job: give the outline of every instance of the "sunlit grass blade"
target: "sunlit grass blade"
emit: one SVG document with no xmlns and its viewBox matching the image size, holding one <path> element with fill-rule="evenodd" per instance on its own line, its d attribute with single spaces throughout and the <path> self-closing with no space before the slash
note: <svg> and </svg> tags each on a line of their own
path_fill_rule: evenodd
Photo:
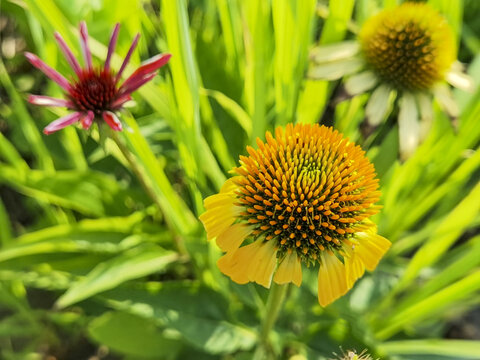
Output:
<svg viewBox="0 0 480 360">
<path fill-rule="evenodd" d="M 477 236 L 469 241 L 469 242 L 457 248 L 457 252 L 461 252 L 461 254 L 454 258 L 452 262 L 432 278 L 421 286 L 414 290 L 409 291 L 401 301 L 396 304 L 396 311 L 400 311 L 416 303 L 447 286 L 451 283 L 468 274 L 471 270 L 480 265 L 480 258 L 478 255 L 480 252 L 480 236 Z"/>
<path fill-rule="evenodd" d="M 404 273 L 398 286 L 403 287 L 410 283 L 418 274 L 421 269 L 435 263 L 448 249 L 452 245 L 475 218 L 480 210 L 480 185 L 480 181 L 472 190 L 445 218 L 439 225 L 437 229 L 433 232 L 430 238 L 415 254 Z"/>
<path fill-rule="evenodd" d="M 0 198 L 0 248 L 8 244 L 12 241 L 12 232 L 10 220 L 4 204 L 2 200 Z"/>
<path fill-rule="evenodd" d="M 316 1 L 308 0 L 274 0 L 272 3 L 272 13 L 275 43 L 274 66 L 275 109 L 276 121 L 276 125 L 283 125 L 294 120 L 294 115 L 298 100 L 298 95 L 304 74 L 304 70 L 308 61 L 307 55 L 308 49 L 312 39 L 313 20 L 315 16 L 316 5 Z"/>
<path fill-rule="evenodd" d="M 16 168 L 19 172 L 25 171 L 29 169 L 28 165 L 18 152 L 14 145 L 0 132 L 0 158 L 2 158 L 6 161 L 12 166 Z"/>
<path fill-rule="evenodd" d="M 145 172 L 152 181 L 152 185 L 157 199 L 164 215 L 174 225 L 177 232 L 184 234 L 192 230 L 196 222 L 193 215 L 182 199 L 178 195 L 174 190 L 159 163 L 148 144 L 146 140 L 141 134 L 140 129 L 134 118 L 130 115 L 125 113 L 124 119 L 131 130 L 124 132 L 124 136 L 128 141 L 131 151 L 136 154 Z"/>
<path fill-rule="evenodd" d="M 211 97 L 217 101 L 227 113 L 231 115 L 233 119 L 237 121 L 240 126 L 244 129 L 246 133 L 250 136 L 252 132 L 252 122 L 250 117 L 240 105 L 226 95 L 219 91 L 207 89 L 201 89 L 201 93 L 207 96 Z"/>
<path fill-rule="evenodd" d="M 20 128 L 26 139 L 32 148 L 32 155 L 37 159 L 39 167 L 50 172 L 54 172 L 54 164 L 37 128 L 34 121 L 28 112 L 25 106 L 24 101 L 20 96 L 7 73 L 6 69 L 2 61 L 0 61 L 0 82 L 3 86 L 12 102 L 12 107 L 14 111 L 16 120 Z"/>
<path fill-rule="evenodd" d="M 397 333 L 405 326 L 413 324 L 429 317 L 434 317 L 441 318 L 441 314 L 450 307 L 452 307 L 459 302 L 466 299 L 476 292 L 480 289 L 480 270 L 477 270 L 471 274 L 447 287 L 424 299 L 415 303 L 411 306 L 402 311 L 395 313 L 391 316 L 383 318 L 381 323 L 375 326 L 377 330 L 376 335 L 379 339 L 387 339 Z"/>
<path fill-rule="evenodd" d="M 326 106 L 333 87 L 329 82 L 323 81 L 311 80 L 307 79 L 304 84 L 304 88 L 300 91 L 299 102 L 297 108 L 297 113 L 298 121 L 304 123 L 314 123 L 318 121 Z M 352 15 L 355 1 L 351 0 L 344 0 L 340 1 L 330 1 L 329 6 L 320 39 L 320 44 L 328 44 L 337 42 L 343 40 L 347 32 L 348 25 Z"/>
<path fill-rule="evenodd" d="M 244 55 L 244 51 L 243 51 L 241 18 L 240 16 L 238 0 L 216 0 L 217 8 L 219 15 L 223 36 L 224 44 L 227 56 L 226 66 L 230 68 L 228 70 L 243 77 Z"/>
<path fill-rule="evenodd" d="M 478 359 L 478 354 L 480 354 L 480 341 L 470 340 L 456 340 L 444 339 L 440 340 L 434 339 L 422 339 L 418 340 L 403 340 L 384 342 L 379 346 L 379 350 L 393 356 L 398 355 L 419 355 L 445 357 L 449 357 L 461 359 Z"/>
<path fill-rule="evenodd" d="M 245 52 L 245 98 L 248 111 L 252 120 L 252 130 L 251 143 L 254 145 L 257 137 L 263 138 L 264 135 L 269 126 L 266 114 L 267 110 L 268 86 L 271 82 L 271 67 L 267 59 L 272 50 L 272 43 L 271 30 L 268 22 L 264 20 L 270 16 L 270 7 L 267 1 L 246 0 L 242 2 L 242 9 L 245 22 L 244 34 Z"/>
</svg>

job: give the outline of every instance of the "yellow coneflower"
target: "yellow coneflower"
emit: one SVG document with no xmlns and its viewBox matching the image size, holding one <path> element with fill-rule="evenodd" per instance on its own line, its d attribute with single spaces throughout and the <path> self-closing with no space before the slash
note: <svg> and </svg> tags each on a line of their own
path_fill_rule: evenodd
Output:
<svg viewBox="0 0 480 360">
<path fill-rule="evenodd" d="M 378 235 L 376 227 L 368 218 L 379 210 L 375 205 L 380 195 L 374 168 L 361 148 L 330 128 L 316 125 L 288 124 L 285 130 L 281 127 L 277 128 L 273 137 L 271 133 L 266 132 L 266 143 L 257 138 L 258 150 L 247 146 L 248 156 L 240 156 L 241 166 L 233 169 L 235 176 L 227 180 L 219 193 L 205 199 L 206 212 L 199 217 L 207 230 L 207 239 L 215 238 L 218 245 L 226 254 L 218 260 L 219 269 L 237 283 L 255 282 L 269 288 L 272 280 L 278 284 L 293 283 L 299 287 L 302 281 L 302 262 L 308 266 L 319 263 L 318 284 L 318 297 L 320 305 L 325 306 L 346 293 L 366 269 L 373 270 L 390 245 L 388 240 Z"/>
<path fill-rule="evenodd" d="M 456 61 L 456 52 L 454 36 L 446 19 L 429 5 L 422 3 L 405 3 L 400 6 L 384 10 L 367 20 L 361 29 L 357 41 L 347 41 L 337 44 L 316 48 L 311 55 L 316 65 L 311 68 L 309 75 L 314 78 L 328 80 L 335 80 L 347 75 L 352 75 L 345 81 L 345 90 L 352 96 L 372 90 L 372 94 L 366 106 L 366 117 L 369 124 L 376 126 L 385 118 L 394 99 L 398 96 L 400 109 L 398 118 L 400 146 L 400 151 L 403 158 L 409 157 L 420 143 L 420 130 L 419 117 L 423 123 L 422 127 L 427 129 L 432 117 L 432 101 L 434 97 L 451 118 L 456 118 L 460 113 L 446 82 L 463 90 L 471 91 L 473 86 L 471 79 L 463 73 L 460 63 Z"/>
</svg>

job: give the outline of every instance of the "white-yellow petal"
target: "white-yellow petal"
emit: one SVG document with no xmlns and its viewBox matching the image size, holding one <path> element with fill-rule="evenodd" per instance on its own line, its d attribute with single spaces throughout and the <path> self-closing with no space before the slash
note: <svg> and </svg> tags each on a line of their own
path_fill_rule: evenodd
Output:
<svg viewBox="0 0 480 360">
<path fill-rule="evenodd" d="M 395 93 L 389 85 L 383 84 L 374 90 L 367 104 L 365 111 L 368 123 L 373 126 L 379 125 L 386 116 L 390 108 L 395 96 Z"/>
<path fill-rule="evenodd" d="M 378 83 L 378 79 L 372 71 L 364 71 L 364 72 L 351 76 L 345 83 L 345 89 L 347 93 L 353 96 L 354 95 L 360 94 L 374 87 Z"/>
<path fill-rule="evenodd" d="M 409 158 L 415 151 L 419 144 L 420 130 L 418 119 L 418 112 L 414 97 L 410 92 L 405 92 L 400 100 L 400 108 L 398 120 L 399 130 L 399 145 L 401 158 L 405 160 Z"/>
<path fill-rule="evenodd" d="M 447 82 L 451 84 L 451 85 L 464 91 L 471 92 L 475 91 L 474 90 L 474 85 L 473 80 L 471 77 L 464 73 L 460 71 L 456 70 L 451 70 L 446 74 L 446 78 Z"/>
<path fill-rule="evenodd" d="M 433 117 L 433 112 L 432 99 L 428 94 L 420 93 L 416 95 L 418 103 L 418 107 L 420 114 L 420 140 L 425 139 L 431 128 Z"/>
<path fill-rule="evenodd" d="M 459 115 L 459 108 L 448 86 L 442 84 L 434 87 L 434 94 L 439 104 L 447 113 L 451 117 L 456 119 Z"/>
<path fill-rule="evenodd" d="M 335 80 L 347 75 L 351 74 L 356 72 L 364 66 L 364 61 L 359 58 L 352 58 L 316 65 L 310 69 L 308 73 L 308 77 L 315 79 L 324 80 Z"/>
<path fill-rule="evenodd" d="M 311 56 L 314 61 L 318 63 L 327 62 L 351 57 L 355 55 L 359 52 L 359 43 L 356 41 L 343 41 L 345 42 L 335 43 L 336 44 L 323 45 L 314 49 Z"/>
</svg>

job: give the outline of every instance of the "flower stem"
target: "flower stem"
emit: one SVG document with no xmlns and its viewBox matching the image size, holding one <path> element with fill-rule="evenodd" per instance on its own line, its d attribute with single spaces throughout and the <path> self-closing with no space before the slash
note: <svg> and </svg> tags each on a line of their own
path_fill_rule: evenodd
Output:
<svg viewBox="0 0 480 360">
<path fill-rule="evenodd" d="M 265 313 L 262 324 L 258 345 L 253 358 L 254 360 L 275 359 L 269 337 L 270 337 L 270 333 L 273 328 L 284 302 L 288 287 L 288 284 L 284 285 L 280 285 L 275 283 L 272 283 L 266 306 Z"/>
<path fill-rule="evenodd" d="M 139 164 L 139 162 L 115 131 L 111 131 L 111 137 L 114 141 L 124 157 L 127 161 L 131 169 L 143 188 L 146 193 L 159 208 L 162 209 L 162 205 L 159 200 L 151 184 L 150 179 L 146 176 L 144 171 Z M 167 216 L 165 219 L 168 227 L 173 235 L 174 241 L 176 245 L 177 251 L 182 255 L 187 255 L 188 257 L 188 252 L 182 239 L 177 232 L 174 225 L 169 223 Z"/>
</svg>

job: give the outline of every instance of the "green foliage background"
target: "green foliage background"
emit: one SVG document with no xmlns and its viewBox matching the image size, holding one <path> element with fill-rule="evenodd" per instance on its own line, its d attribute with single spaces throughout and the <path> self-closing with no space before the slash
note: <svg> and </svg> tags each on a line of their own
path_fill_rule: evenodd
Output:
<svg viewBox="0 0 480 360">
<path fill-rule="evenodd" d="M 477 85 L 475 93 L 454 92 L 462 110 L 456 131 L 436 105 L 433 129 L 414 155 L 405 164 L 398 161 L 397 129 L 393 115 L 372 135 L 365 139 L 360 131 L 366 94 L 337 104 L 332 101 L 337 84 L 305 79 L 309 52 L 315 44 L 329 44 L 353 37 L 362 22 L 381 8 L 397 4 L 396 0 L 339 0 L 328 2 L 311 0 L 161 0 L 3 0 L 0 14 L 13 25 L 3 27 L 2 44 L 10 35 L 25 39 L 25 47 L 66 75 L 70 71 L 52 37 L 57 29 L 78 55 L 77 24 L 86 19 L 94 61 L 102 64 L 110 31 L 116 21 L 122 24 L 114 67 L 118 68 L 136 32 L 143 34 L 129 70 L 157 52 L 172 52 L 173 58 L 156 79 L 133 95 L 137 105 L 121 116 L 129 129 L 118 135 L 137 158 L 138 170 L 146 178 L 155 202 L 146 194 L 119 148 L 110 138 L 103 143 L 96 129 L 89 135 L 73 126 L 46 138 L 40 130 L 64 112 L 27 106 L 25 95 L 29 92 L 61 97 L 61 90 L 32 68 L 19 52 L 0 61 L 0 304 L 0 359 L 41 359 L 49 355 L 61 359 L 84 359 L 94 355 L 107 359 L 251 359 L 269 291 L 257 285 L 238 286 L 219 273 L 215 263 L 220 254 L 214 243 L 208 243 L 197 216 L 203 212 L 202 199 L 218 191 L 247 144 L 252 144 L 267 131 L 290 122 L 330 124 L 366 149 L 381 179 L 383 211 L 376 217 L 380 233 L 394 244 L 376 271 L 363 277 L 349 294 L 323 310 L 317 303 L 315 268 L 305 272 L 302 288 L 292 287 L 272 337 L 277 358 L 303 357 L 322 360 L 343 349 L 366 349 L 381 359 L 480 359 L 480 339 L 448 339 L 448 330 L 472 310 L 478 311 L 480 299 L 480 91 Z M 429 0 L 431 4 L 446 16 L 458 38 L 460 60 L 468 65 L 468 73 L 480 84 L 480 6 L 476 0 Z"/>
</svg>

